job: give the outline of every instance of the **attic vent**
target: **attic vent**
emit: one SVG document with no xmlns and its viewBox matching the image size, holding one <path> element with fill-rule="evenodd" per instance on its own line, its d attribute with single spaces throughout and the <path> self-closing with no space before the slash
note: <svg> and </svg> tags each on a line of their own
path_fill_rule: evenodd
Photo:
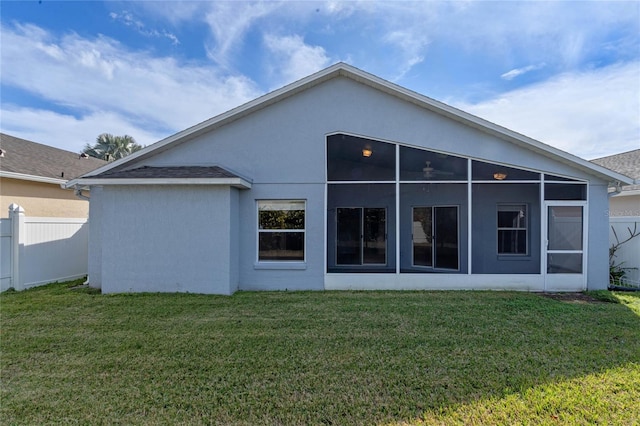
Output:
<svg viewBox="0 0 640 426">
<path fill-rule="evenodd" d="M 82 159 L 87 159 L 89 158 L 89 154 L 88 156 L 87 154 L 83 152 L 83 153 L 80 154 L 79 158 Z"/>
<path fill-rule="evenodd" d="M 5 155 L 5 150 L 1 149 L 0 150 L 0 157 L 4 157 Z"/>
</svg>

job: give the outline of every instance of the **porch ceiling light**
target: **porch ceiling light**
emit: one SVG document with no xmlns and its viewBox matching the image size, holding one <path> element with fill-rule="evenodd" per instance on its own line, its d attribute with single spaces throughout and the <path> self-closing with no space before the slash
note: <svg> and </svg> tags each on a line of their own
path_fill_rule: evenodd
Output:
<svg viewBox="0 0 640 426">
<path fill-rule="evenodd" d="M 494 179 L 498 180 L 502 180 L 506 179 L 507 175 L 507 173 L 503 172 L 495 172 L 493 175 Z"/>
<path fill-rule="evenodd" d="M 372 154 L 372 150 L 369 148 L 366 147 L 362 149 L 362 153 L 363 157 L 370 157 Z"/>
</svg>

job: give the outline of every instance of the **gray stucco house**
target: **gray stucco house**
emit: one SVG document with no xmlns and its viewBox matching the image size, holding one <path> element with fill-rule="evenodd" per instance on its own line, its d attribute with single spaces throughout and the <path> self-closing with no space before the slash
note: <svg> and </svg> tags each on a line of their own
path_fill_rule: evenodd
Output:
<svg viewBox="0 0 640 426">
<path fill-rule="evenodd" d="M 178 133 L 66 184 L 78 191 L 91 188 L 90 214 L 89 283 L 106 293 L 151 291 L 231 294 L 238 290 L 416 289 L 510 289 L 532 291 L 575 291 L 608 287 L 608 185 L 633 183 L 629 178 L 344 64 L 340 63 Z"/>
</svg>

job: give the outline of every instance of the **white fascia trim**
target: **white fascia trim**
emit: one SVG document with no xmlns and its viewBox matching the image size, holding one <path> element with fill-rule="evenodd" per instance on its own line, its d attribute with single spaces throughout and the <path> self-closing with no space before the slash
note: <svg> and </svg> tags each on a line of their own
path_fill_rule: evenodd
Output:
<svg viewBox="0 0 640 426">
<path fill-rule="evenodd" d="M 251 189 L 252 183 L 242 178 L 153 178 L 137 179 L 133 178 L 129 179 L 124 178 L 120 179 L 116 178 L 83 178 L 68 182 L 67 188 L 73 187 L 77 185 L 84 186 L 100 185 L 104 186 L 111 185 L 226 185 L 244 189 Z"/>
<path fill-rule="evenodd" d="M 22 180 L 37 182 L 46 183 L 56 184 L 60 185 L 64 184 L 68 181 L 64 179 L 53 178 L 40 176 L 30 175 L 19 173 L 3 171 L 0 171 L 0 177 Z"/>
</svg>

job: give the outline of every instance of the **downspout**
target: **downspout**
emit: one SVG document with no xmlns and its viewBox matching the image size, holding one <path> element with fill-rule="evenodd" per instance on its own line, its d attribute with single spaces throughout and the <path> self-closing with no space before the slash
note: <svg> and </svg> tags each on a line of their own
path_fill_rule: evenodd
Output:
<svg viewBox="0 0 640 426">
<path fill-rule="evenodd" d="M 82 189 L 80 188 L 75 188 L 74 192 L 76 197 L 78 197 L 78 198 L 86 201 L 90 201 L 90 197 L 86 196 L 82 194 Z"/>
<path fill-rule="evenodd" d="M 608 196 L 609 198 L 616 195 L 620 194 L 622 191 L 622 187 L 620 182 L 618 181 L 616 181 L 614 187 L 614 191 L 612 192 L 608 192 Z"/>
<path fill-rule="evenodd" d="M 89 201 L 90 201 L 90 197 L 86 196 L 82 194 L 82 188 L 80 188 L 76 186 L 74 189 L 74 193 L 76 197 L 82 200 Z M 87 277 L 83 285 L 88 286 L 89 284 L 90 279 L 88 274 L 87 273 Z"/>
</svg>

